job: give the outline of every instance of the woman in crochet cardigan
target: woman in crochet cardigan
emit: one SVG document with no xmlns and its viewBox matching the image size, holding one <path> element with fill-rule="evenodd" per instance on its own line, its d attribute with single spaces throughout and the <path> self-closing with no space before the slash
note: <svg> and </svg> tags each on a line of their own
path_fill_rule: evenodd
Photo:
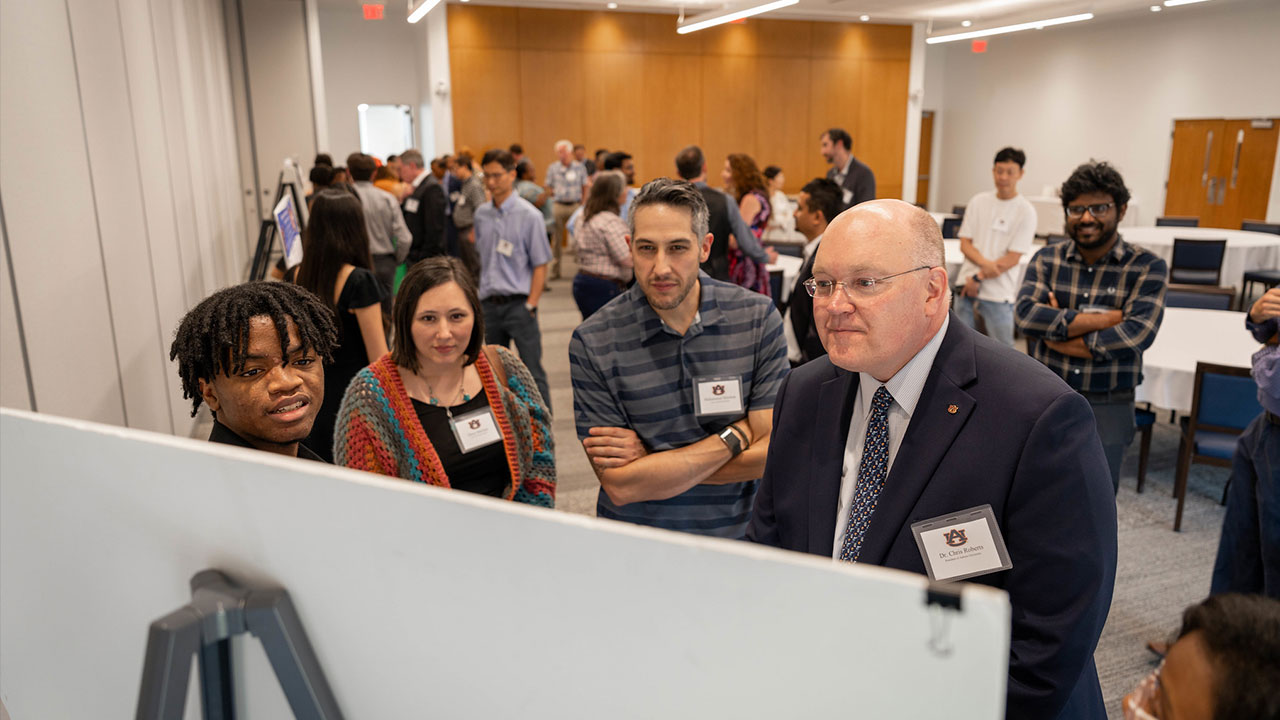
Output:
<svg viewBox="0 0 1280 720">
<path fill-rule="evenodd" d="M 334 441 L 335 463 L 351 468 L 548 507 L 554 506 L 555 482 L 554 447 L 549 412 L 526 366 L 505 348 L 484 345 L 483 319 L 475 283 L 461 262 L 452 257 L 433 257 L 415 264 L 404 277 L 395 301 L 393 351 L 359 372 L 348 387 L 340 407 Z"/>
</svg>

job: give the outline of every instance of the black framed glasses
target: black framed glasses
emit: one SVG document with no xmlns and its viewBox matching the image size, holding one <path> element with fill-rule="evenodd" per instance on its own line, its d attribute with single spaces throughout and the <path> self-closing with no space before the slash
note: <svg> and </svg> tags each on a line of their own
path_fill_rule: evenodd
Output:
<svg viewBox="0 0 1280 720">
<path fill-rule="evenodd" d="M 848 282 L 819 279 L 811 277 L 803 283 L 809 296 L 819 299 L 831 298 L 837 287 L 842 288 L 848 298 L 865 297 L 873 295 L 892 278 L 922 270 L 930 269 L 935 266 L 925 265 L 882 277 L 863 277 L 855 278 Z"/>
<path fill-rule="evenodd" d="M 1110 213 L 1111 209 L 1115 206 L 1114 203 L 1098 203 L 1100 204 L 1082 205 L 1072 205 L 1065 208 L 1066 213 L 1069 217 L 1076 218 L 1081 218 L 1087 209 L 1091 215 L 1096 218 L 1104 217 Z"/>
</svg>

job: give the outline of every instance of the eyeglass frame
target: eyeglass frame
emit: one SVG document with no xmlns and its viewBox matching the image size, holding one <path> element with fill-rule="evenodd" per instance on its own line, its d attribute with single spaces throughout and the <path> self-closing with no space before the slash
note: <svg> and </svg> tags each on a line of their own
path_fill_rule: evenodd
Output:
<svg viewBox="0 0 1280 720">
<path fill-rule="evenodd" d="M 925 265 L 878 278 L 866 277 L 854 278 L 852 282 L 857 283 L 870 283 L 865 285 L 859 284 L 856 291 L 860 293 L 871 293 L 875 291 L 877 285 L 897 277 L 922 270 L 928 270 L 939 266 L 933 265 Z M 818 299 L 828 299 L 834 296 L 837 288 L 841 289 L 847 298 L 853 299 L 854 295 L 850 293 L 849 285 L 843 281 L 833 281 L 829 294 L 818 296 L 818 280 L 812 276 L 802 283 L 806 291 L 811 298 Z"/>
<path fill-rule="evenodd" d="M 1112 211 L 1117 205 L 1113 202 L 1106 203 L 1098 203 L 1087 205 L 1080 205 L 1064 206 L 1064 213 L 1067 217 L 1078 218 L 1082 218 L 1087 210 L 1093 218 L 1103 218 L 1109 216 Z M 1079 210 L 1078 214 L 1073 213 L 1073 209 Z M 1095 209 L 1101 209 L 1100 212 L 1095 212 Z"/>
</svg>

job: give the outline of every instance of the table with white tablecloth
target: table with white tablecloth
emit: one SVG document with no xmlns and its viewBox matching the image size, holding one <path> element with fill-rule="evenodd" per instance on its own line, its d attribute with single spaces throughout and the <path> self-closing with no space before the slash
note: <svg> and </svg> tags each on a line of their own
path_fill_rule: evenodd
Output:
<svg viewBox="0 0 1280 720">
<path fill-rule="evenodd" d="M 775 303 L 784 303 L 788 301 L 790 293 L 794 286 L 799 272 L 804 262 L 803 258 L 779 254 L 775 261 L 767 266 L 767 270 L 772 274 L 782 272 L 781 297 L 775 297 Z"/>
<path fill-rule="evenodd" d="M 1125 241 L 1149 250 L 1171 264 L 1174 238 L 1193 239 L 1226 239 L 1220 286 L 1232 287 L 1239 293 L 1243 286 L 1243 275 L 1245 271 L 1263 269 L 1280 269 L 1280 235 L 1247 231 L 1213 228 L 1158 227 L 1132 227 L 1121 229 L 1121 236 Z"/>
<path fill-rule="evenodd" d="M 1241 312 L 1184 308 L 1166 308 L 1161 326 L 1152 345 L 1143 354 L 1143 382 L 1136 388 L 1135 399 L 1139 402 L 1148 402 L 1158 407 L 1189 414 L 1192 404 L 1196 363 L 1201 362 L 1240 367 L 1250 367 L 1252 354 L 1261 347 L 1245 328 L 1245 313 Z"/>
</svg>

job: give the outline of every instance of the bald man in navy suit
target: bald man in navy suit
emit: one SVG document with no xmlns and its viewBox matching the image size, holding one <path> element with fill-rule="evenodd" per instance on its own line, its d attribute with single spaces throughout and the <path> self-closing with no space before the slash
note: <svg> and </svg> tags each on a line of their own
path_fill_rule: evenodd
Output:
<svg viewBox="0 0 1280 720">
<path fill-rule="evenodd" d="M 1088 402 L 1032 358 L 986 338 L 949 317 L 949 287 L 940 232 L 929 214 L 899 200 L 868 201 L 839 216 L 825 232 L 813 265 L 814 317 L 827 355 L 790 372 L 776 398 L 771 448 L 746 537 L 754 541 L 791 550 L 927 574 L 911 525 L 988 504 L 1012 565 L 967 579 L 1006 590 L 1013 608 L 1006 715 L 1010 718 L 1098 718 L 1107 716 L 1092 656 L 1109 610 L 1116 565 L 1116 513 L 1109 471 Z"/>
</svg>

